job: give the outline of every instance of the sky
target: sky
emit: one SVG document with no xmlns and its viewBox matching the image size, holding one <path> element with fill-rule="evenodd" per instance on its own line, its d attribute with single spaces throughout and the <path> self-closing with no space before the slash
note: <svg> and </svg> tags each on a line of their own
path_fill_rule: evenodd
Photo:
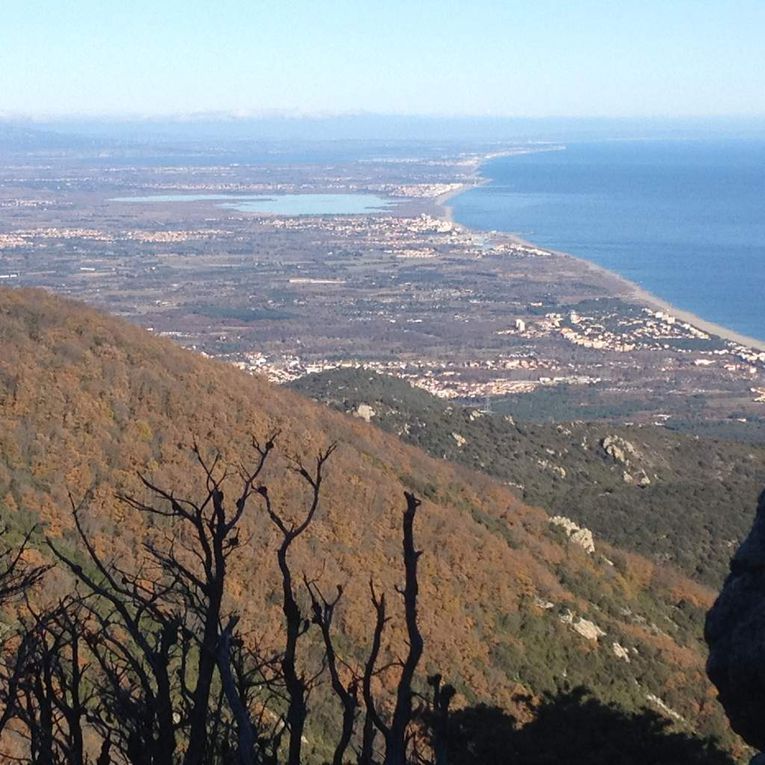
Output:
<svg viewBox="0 0 765 765">
<path fill-rule="evenodd" d="M 166 116 L 216 112 L 252 115 L 280 113 L 318 115 L 354 113 L 491 116 L 676 117 L 718 115 L 748 117 L 765 115 L 765 0 L 313 0 L 0 0 L 0 115 L 7 117 L 116 116 Z"/>
</svg>

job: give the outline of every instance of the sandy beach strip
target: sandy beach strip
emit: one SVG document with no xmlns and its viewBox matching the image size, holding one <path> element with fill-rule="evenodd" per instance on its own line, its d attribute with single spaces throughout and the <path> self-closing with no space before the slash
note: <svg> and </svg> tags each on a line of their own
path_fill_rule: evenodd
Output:
<svg viewBox="0 0 765 765">
<path fill-rule="evenodd" d="M 441 211 L 441 217 L 445 219 L 451 223 L 456 224 L 453 214 L 453 209 L 449 204 L 450 200 L 469 190 L 489 183 L 489 179 L 482 179 L 476 178 L 475 182 L 465 182 L 458 187 L 436 197 L 432 200 L 434 204 Z"/>
<path fill-rule="evenodd" d="M 619 274 L 584 258 L 565 252 L 543 247 L 509 232 L 496 232 L 520 245 L 550 253 L 556 256 L 573 260 L 583 267 L 618 283 L 622 288 L 614 295 L 655 310 L 662 311 L 709 334 L 739 345 L 765 352 L 765 340 L 753 338 L 702 318 L 692 312 L 679 308 L 627 279 Z M 453 209 L 449 203 L 452 199 L 468 190 L 490 183 L 490 180 L 482 176 L 480 170 L 484 162 L 499 156 L 515 155 L 514 151 L 484 156 L 482 160 L 476 162 L 473 178 L 460 186 L 433 199 L 434 203 L 441 211 L 441 216 L 450 222 L 460 225 L 454 218 Z M 478 235 L 485 235 L 489 232 L 474 231 Z M 471 230 L 464 225 L 465 230 Z"/>
<path fill-rule="evenodd" d="M 448 204 L 450 200 L 471 189 L 489 184 L 491 180 L 484 177 L 481 173 L 482 166 L 488 161 L 502 157 L 515 156 L 544 152 L 561 150 L 566 147 L 556 144 L 524 147 L 485 154 L 475 158 L 470 173 L 470 178 L 455 188 L 432 199 L 435 206 L 441 210 L 441 217 L 455 224 L 452 207 Z"/>
</svg>

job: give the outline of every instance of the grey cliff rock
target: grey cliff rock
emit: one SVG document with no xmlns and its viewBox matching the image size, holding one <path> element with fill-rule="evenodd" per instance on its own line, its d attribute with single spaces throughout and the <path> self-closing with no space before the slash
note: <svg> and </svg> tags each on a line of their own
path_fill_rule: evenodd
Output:
<svg viewBox="0 0 765 765">
<path fill-rule="evenodd" d="M 705 630 L 705 638 L 710 650 L 706 673 L 717 688 L 720 700 L 734 730 L 756 749 L 765 751 L 765 491 L 759 497 L 757 513 L 752 529 L 732 559 L 729 574 L 717 600 L 707 615 Z"/>
</svg>

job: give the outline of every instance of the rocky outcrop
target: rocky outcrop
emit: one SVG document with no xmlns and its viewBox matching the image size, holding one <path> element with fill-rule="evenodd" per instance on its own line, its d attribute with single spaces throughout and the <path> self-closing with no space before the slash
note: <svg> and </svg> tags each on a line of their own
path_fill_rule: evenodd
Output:
<svg viewBox="0 0 765 765">
<path fill-rule="evenodd" d="M 631 663 L 630 655 L 629 654 L 629 650 L 617 642 L 612 642 L 612 648 L 613 652 L 616 657 L 626 662 L 627 663 Z"/>
<path fill-rule="evenodd" d="M 671 708 L 660 698 L 654 694 L 648 692 L 646 699 L 657 707 L 662 712 L 669 717 L 681 722 L 686 722 L 684 718 L 676 711 Z"/>
<path fill-rule="evenodd" d="M 616 463 L 624 467 L 622 476 L 625 483 L 638 485 L 640 487 L 645 487 L 651 485 L 651 480 L 645 471 L 636 464 L 643 458 L 640 452 L 631 442 L 617 435 L 607 435 L 601 440 L 600 445 L 604 453 Z"/>
<path fill-rule="evenodd" d="M 362 419 L 370 423 L 372 419 L 376 414 L 375 410 L 368 404 L 364 403 L 360 403 L 355 411 L 354 416 Z"/>
<path fill-rule="evenodd" d="M 456 432 L 451 433 L 452 438 L 456 441 L 458 447 L 461 448 L 467 443 L 467 439 L 460 434 Z"/>
<path fill-rule="evenodd" d="M 734 730 L 756 749 L 765 751 L 765 491 L 760 495 L 757 513 L 753 527 L 731 561 L 729 575 L 717 600 L 707 615 L 705 637 L 710 650 L 706 673 L 717 688 L 720 700 Z"/>
<path fill-rule="evenodd" d="M 550 518 L 550 524 L 560 527 L 564 530 L 570 541 L 582 547 L 587 553 L 592 554 L 595 550 L 594 540 L 592 533 L 589 529 L 579 526 L 572 520 L 564 516 L 557 515 Z"/>
<path fill-rule="evenodd" d="M 601 442 L 601 446 L 604 452 L 616 462 L 625 465 L 630 465 L 630 457 L 638 457 L 638 452 L 632 443 L 617 435 L 606 435 Z"/>
<path fill-rule="evenodd" d="M 596 642 L 607 634 L 600 627 L 593 622 L 581 617 L 577 617 L 574 613 L 567 609 L 564 613 L 560 615 L 560 621 L 571 626 L 577 633 L 589 640 Z"/>
</svg>

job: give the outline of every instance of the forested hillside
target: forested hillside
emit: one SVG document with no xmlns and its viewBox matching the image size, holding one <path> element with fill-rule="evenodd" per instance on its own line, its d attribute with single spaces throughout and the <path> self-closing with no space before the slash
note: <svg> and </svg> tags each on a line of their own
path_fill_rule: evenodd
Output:
<svg viewBox="0 0 765 765">
<path fill-rule="evenodd" d="M 382 650 L 389 661 L 402 650 L 401 603 L 393 587 L 400 582 L 400 519 L 405 490 L 424 499 L 416 522 L 420 550 L 420 621 L 426 649 L 415 685 L 425 691 L 425 675 L 440 672 L 457 690 L 455 707 L 493 704 L 527 721 L 536 702 L 580 685 L 588 685 L 599 705 L 615 704 L 624 716 L 648 707 L 687 735 L 718 734 L 730 746 L 736 746 L 705 676 L 701 624 L 714 592 L 672 569 L 597 539 L 593 553 L 574 541 L 541 510 L 525 504 L 508 488 L 492 478 L 428 455 L 380 429 L 154 337 L 144 331 L 79 305 L 36 291 L 0 290 L 0 510 L 11 544 L 34 525 L 32 559 L 52 562 L 44 537 L 71 559 L 86 564 L 69 503 L 85 500 L 78 518 L 96 553 L 135 573 L 147 555 L 145 544 L 162 538 L 165 523 L 114 497 L 117 493 L 147 503 L 151 495 L 138 474 L 180 497 L 204 497 L 207 481 L 191 447 L 196 443 L 207 459 L 217 453 L 233 472 L 258 460 L 252 436 L 262 443 L 276 432 L 274 452 L 262 477 L 275 511 L 285 518 L 299 519 L 311 497 L 304 479 L 293 469 L 297 458 L 310 465 L 316 453 L 334 443 L 314 522 L 289 553 L 296 576 L 319 582 L 325 593 L 344 586 L 335 624 L 343 660 L 354 667 L 367 652 L 374 622 L 368 579 L 387 594 L 394 623 Z M 231 567 L 224 611 L 241 613 L 241 639 L 277 652 L 282 619 L 276 551 L 281 537 L 256 495 L 243 516 Z M 317 701 L 307 736 L 308 762 L 327 757 L 327 731 L 337 716 Z M 58 567 L 34 595 L 38 606 L 72 591 L 72 576 Z M 529 487 L 557 486 L 555 469 L 527 469 Z M 299 654 L 300 671 L 327 681 L 313 649 Z M 497 439 L 476 467 L 512 458 Z M 453 410 L 465 439 L 474 438 L 470 414 Z M 549 463 L 557 467 L 563 441 L 551 441 Z M 655 476 L 647 447 L 638 441 L 648 476 Z M 5 610 L 6 629 L 12 628 L 19 610 Z M 317 629 L 308 625 L 308 645 L 318 645 Z M 307 591 L 296 589 L 303 608 L 310 613 Z M 392 690 L 382 676 L 381 692 Z"/>
<path fill-rule="evenodd" d="M 716 587 L 723 581 L 733 551 L 750 527 L 759 491 L 765 486 L 765 447 L 679 434 L 657 425 L 627 426 L 580 422 L 553 424 L 523 422 L 445 401 L 396 379 L 361 370 L 343 369 L 299 379 L 293 387 L 346 413 L 372 412 L 371 422 L 438 457 L 488 473 L 508 483 L 524 501 L 568 517 L 591 529 L 595 536 L 663 563 L 669 562 L 697 580 Z"/>
</svg>

